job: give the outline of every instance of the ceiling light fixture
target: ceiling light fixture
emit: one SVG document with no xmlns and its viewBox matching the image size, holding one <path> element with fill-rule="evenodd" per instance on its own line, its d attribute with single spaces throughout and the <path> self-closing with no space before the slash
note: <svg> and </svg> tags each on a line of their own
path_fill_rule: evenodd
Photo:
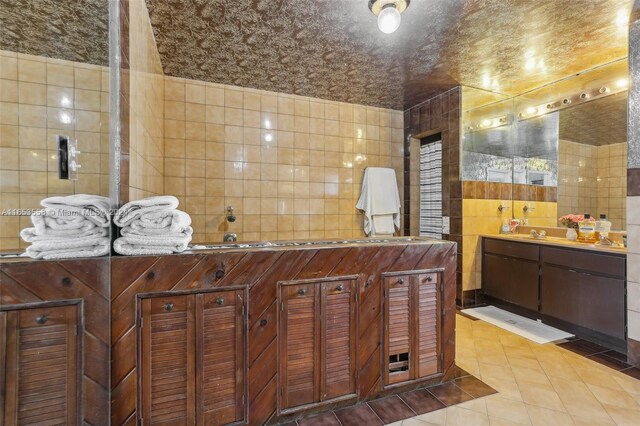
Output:
<svg viewBox="0 0 640 426">
<path fill-rule="evenodd" d="M 378 22 L 378 28 L 384 33 L 389 34 L 394 32 L 399 28 L 401 21 L 401 14 L 408 6 L 411 0 L 369 0 L 369 7 L 372 13 L 378 17 L 377 24 Z"/>
</svg>

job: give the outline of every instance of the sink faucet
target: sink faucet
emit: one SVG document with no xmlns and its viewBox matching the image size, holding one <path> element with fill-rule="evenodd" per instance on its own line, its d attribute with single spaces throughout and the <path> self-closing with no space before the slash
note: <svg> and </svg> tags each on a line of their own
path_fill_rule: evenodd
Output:
<svg viewBox="0 0 640 426">
<path fill-rule="evenodd" d="M 233 242 L 237 241 L 237 234 L 235 233 L 225 233 L 223 239 L 224 242 Z"/>
<path fill-rule="evenodd" d="M 234 209 L 232 206 L 228 206 L 226 210 L 226 214 L 225 216 L 226 220 L 230 223 L 232 223 L 236 221 L 236 217 L 234 213 Z M 237 234 L 235 233 L 228 232 L 224 234 L 223 241 L 226 242 L 233 242 L 237 241 Z"/>
<path fill-rule="evenodd" d="M 617 245 L 617 244 L 606 236 L 602 235 L 601 234 L 599 240 L 598 244 L 600 245 L 613 246 Z"/>
</svg>

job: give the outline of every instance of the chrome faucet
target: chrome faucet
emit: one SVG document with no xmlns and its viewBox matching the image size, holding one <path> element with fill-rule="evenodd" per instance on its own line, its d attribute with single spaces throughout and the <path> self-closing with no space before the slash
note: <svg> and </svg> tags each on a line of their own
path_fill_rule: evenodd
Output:
<svg viewBox="0 0 640 426">
<path fill-rule="evenodd" d="M 234 222 L 236 221 L 236 217 L 233 212 L 234 210 L 233 206 L 228 206 L 226 210 L 226 216 L 225 214 L 226 220 L 230 223 Z M 223 241 L 226 242 L 233 242 L 237 241 L 237 234 L 235 233 L 228 232 L 224 234 Z"/>
<path fill-rule="evenodd" d="M 606 236 L 602 235 L 601 234 L 599 240 L 598 244 L 600 245 L 611 246 L 616 246 L 617 244 Z"/>
</svg>

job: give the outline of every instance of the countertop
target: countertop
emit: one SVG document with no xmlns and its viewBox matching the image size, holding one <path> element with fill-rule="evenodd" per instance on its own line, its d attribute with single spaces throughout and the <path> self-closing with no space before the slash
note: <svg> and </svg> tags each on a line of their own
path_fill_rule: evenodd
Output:
<svg viewBox="0 0 640 426">
<path fill-rule="evenodd" d="M 486 238 L 498 239 L 526 243 L 569 248 L 578 249 L 596 252 L 623 255 L 627 255 L 627 249 L 622 246 L 617 247 L 570 241 L 565 238 L 550 237 L 548 236 L 542 239 L 538 238 L 534 238 L 526 234 L 485 234 L 481 237 Z"/>
<path fill-rule="evenodd" d="M 242 251 L 288 250 L 346 248 L 350 247 L 380 245 L 380 246 L 405 245 L 455 244 L 453 241 L 439 240 L 422 237 L 405 236 L 405 237 L 373 238 L 321 240 L 266 241 L 260 242 L 240 242 L 226 243 L 194 244 L 184 252 L 158 256 L 192 255 L 197 254 L 207 254 Z M 5 263 L 78 260 L 76 259 L 36 260 L 13 253 L 0 253 L 0 264 Z M 152 255 L 128 256 L 115 255 L 110 257 L 106 256 L 98 258 L 84 258 L 87 259 L 100 259 L 121 258 L 154 256 Z"/>
</svg>

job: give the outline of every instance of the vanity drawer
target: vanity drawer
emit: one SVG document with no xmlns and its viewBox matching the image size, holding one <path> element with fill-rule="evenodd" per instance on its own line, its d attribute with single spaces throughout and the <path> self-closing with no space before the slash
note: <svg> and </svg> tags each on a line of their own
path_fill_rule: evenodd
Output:
<svg viewBox="0 0 640 426">
<path fill-rule="evenodd" d="M 626 256 L 609 255 L 587 252 L 579 250 L 571 250 L 556 248 L 542 247 L 542 259 L 544 263 L 562 266 L 571 269 L 583 270 L 600 275 L 608 275 L 618 277 L 625 278 L 626 274 Z"/>
<path fill-rule="evenodd" d="M 500 240 L 484 238 L 483 241 L 484 252 L 505 256 L 523 259 L 537 262 L 539 259 L 539 247 L 534 244 L 522 243 Z"/>
</svg>

